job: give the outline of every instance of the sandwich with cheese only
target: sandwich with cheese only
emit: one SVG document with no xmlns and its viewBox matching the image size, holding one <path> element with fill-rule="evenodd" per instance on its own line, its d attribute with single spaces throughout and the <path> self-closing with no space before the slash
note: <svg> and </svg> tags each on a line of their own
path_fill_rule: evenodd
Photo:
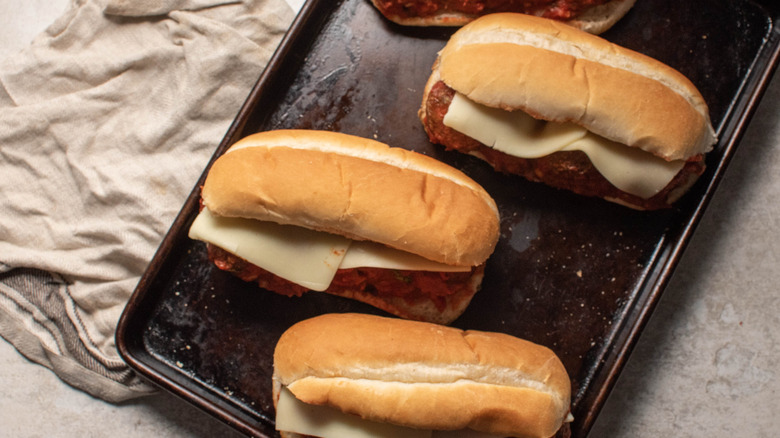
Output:
<svg viewBox="0 0 780 438">
<path fill-rule="evenodd" d="M 546 347 L 502 333 L 466 330 L 422 322 L 360 314 L 325 314 L 295 324 L 282 334 L 275 348 L 272 384 L 277 428 L 283 438 L 310 436 L 324 438 L 432 438 L 503 437 L 548 438 L 555 435 L 570 418 L 571 381 L 560 359 Z"/>
<path fill-rule="evenodd" d="M 481 16 L 496 13 L 510 12 L 521 13 L 553 19 L 593 34 L 600 34 L 609 29 L 633 7 L 636 0 L 467 0 L 371 0 L 375 7 L 388 19 L 398 24 L 410 26 L 461 26 Z"/>
<path fill-rule="evenodd" d="M 431 142 L 484 159 L 497 170 L 585 195 L 598 197 L 643 210 L 669 208 L 704 172 L 704 155 L 717 142 L 706 103 L 697 88 L 681 73 L 654 59 L 552 20 L 520 14 L 505 13 L 482 17 L 459 29 L 439 53 L 424 91 L 419 116 Z"/>
<path fill-rule="evenodd" d="M 189 237 L 207 242 L 210 259 L 220 268 L 267 289 L 287 296 L 299 296 L 308 291 L 319 291 L 364 302 L 403 318 L 448 323 L 461 315 L 481 285 L 485 264 L 499 238 L 499 215 L 495 202 L 483 188 L 461 172 L 433 158 L 401 148 L 392 148 L 380 142 L 346 134 L 312 130 L 277 130 L 253 134 L 235 143 L 211 165 L 201 190 L 201 210 L 190 228 Z"/>
</svg>

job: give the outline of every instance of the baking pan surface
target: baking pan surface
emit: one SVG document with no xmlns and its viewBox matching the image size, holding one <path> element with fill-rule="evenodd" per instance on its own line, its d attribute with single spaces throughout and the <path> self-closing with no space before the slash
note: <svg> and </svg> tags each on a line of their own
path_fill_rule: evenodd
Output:
<svg viewBox="0 0 780 438">
<path fill-rule="evenodd" d="M 663 61 L 685 74 L 703 93 L 720 140 L 706 159 L 707 171 L 673 210 L 640 212 L 596 199 L 585 198 L 513 177 L 495 173 L 487 164 L 429 143 L 416 114 L 433 61 L 453 30 L 448 28 L 405 28 L 384 20 L 367 0 L 308 1 L 213 156 L 217 157 L 239 138 L 254 132 L 284 128 L 323 129 L 367 137 L 435 157 L 465 172 L 488 190 L 498 204 L 501 216 L 501 239 L 486 268 L 484 286 L 454 327 L 504 332 L 548 346 L 560 356 L 573 380 L 573 422 L 568 426 L 572 437 L 586 436 L 660 296 L 713 193 L 776 66 L 778 58 L 777 6 L 745 0 L 717 1 L 639 0 L 633 10 L 602 37 Z M 272 351 L 280 334 L 297 321 L 326 312 L 382 313 L 374 308 L 329 295 L 309 293 L 297 299 L 266 292 L 216 269 L 208 260 L 204 244 L 187 239 L 187 231 L 198 210 L 199 187 L 206 169 L 144 274 L 121 319 L 116 342 L 125 361 L 151 381 L 216 416 L 248 436 L 275 437 L 271 396 Z"/>
</svg>

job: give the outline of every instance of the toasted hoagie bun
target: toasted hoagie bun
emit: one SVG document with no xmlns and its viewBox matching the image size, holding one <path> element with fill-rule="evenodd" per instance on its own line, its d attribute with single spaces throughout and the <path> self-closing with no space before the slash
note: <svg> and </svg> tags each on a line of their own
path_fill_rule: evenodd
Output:
<svg viewBox="0 0 780 438">
<path fill-rule="evenodd" d="M 190 231 L 190 237 L 210 242 L 212 257 L 218 266 L 284 295 L 299 295 L 308 290 L 318 290 L 362 301 L 402 317 L 448 323 L 462 313 L 481 283 L 484 265 L 499 239 L 499 215 L 494 201 L 484 189 L 461 172 L 431 157 L 352 135 L 312 130 L 275 130 L 251 135 L 236 143 L 212 164 L 201 190 L 203 210 Z M 224 241 L 208 236 L 213 228 L 253 230 Z M 272 236 L 255 244 L 249 243 L 261 228 Z M 264 249 L 264 254 L 254 254 L 258 246 Z"/>
<path fill-rule="evenodd" d="M 479 156 L 501 170 L 587 195 L 602 197 L 640 209 L 666 208 L 683 193 L 703 171 L 702 155 L 711 149 L 716 140 L 706 103 L 696 87 L 682 74 L 659 61 L 551 20 L 520 14 L 506 14 L 485 16 L 458 30 L 439 54 L 425 89 L 419 116 L 432 142 Z M 504 118 L 517 126 L 527 124 L 532 132 L 527 133 L 528 145 L 515 149 L 516 132 L 496 141 L 490 132 L 499 129 L 482 122 L 476 128 L 489 133 L 468 131 L 475 126 L 462 125 L 464 119 L 478 120 L 470 111 L 475 111 L 492 120 Z M 571 136 L 577 140 L 585 138 L 587 146 L 568 148 L 569 144 L 549 145 L 539 131 L 552 130 L 551 138 Z M 453 101 L 467 112 L 451 110 Z M 587 174 L 595 172 L 605 178 L 594 178 Z M 632 163 L 637 168 L 628 168 L 625 163 Z M 552 152 L 544 154 L 539 152 L 551 148 Z"/>
<path fill-rule="evenodd" d="M 291 423 L 304 424 L 306 419 L 291 419 L 284 405 L 280 413 L 279 400 L 287 404 L 290 393 L 294 398 L 291 403 L 327 408 L 339 414 L 348 414 L 347 421 L 359 418 L 372 423 L 384 423 L 414 430 L 455 431 L 467 429 L 499 436 L 547 438 L 553 436 L 569 417 L 571 384 L 566 371 L 558 357 L 547 348 L 506 334 L 458 329 L 434 324 L 359 314 L 326 314 L 297 323 L 282 335 L 274 351 L 273 397 L 277 413 L 277 429 L 285 430 Z M 316 432 L 296 428 L 294 434 L 318 436 Z M 405 436 L 415 436 L 409 431 Z"/>
</svg>

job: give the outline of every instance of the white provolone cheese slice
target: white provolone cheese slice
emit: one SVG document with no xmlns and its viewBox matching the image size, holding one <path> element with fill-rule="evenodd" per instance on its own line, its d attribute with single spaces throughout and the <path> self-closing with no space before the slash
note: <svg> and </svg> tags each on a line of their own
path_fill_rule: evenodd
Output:
<svg viewBox="0 0 780 438">
<path fill-rule="evenodd" d="M 445 125 L 499 151 L 522 158 L 539 158 L 561 150 L 565 146 L 585 136 L 587 131 L 583 128 L 570 123 L 549 123 L 536 119 L 521 111 L 507 111 L 478 104 L 459 93 L 456 93 L 443 120 Z"/>
<path fill-rule="evenodd" d="M 420 430 L 365 420 L 357 416 L 346 414 L 334 408 L 306 404 L 297 399 L 287 388 L 282 388 L 276 409 L 276 430 L 284 431 L 324 438 L 431 438 L 431 430 Z"/>
<path fill-rule="evenodd" d="M 297 399 L 287 388 L 282 388 L 276 409 L 276 430 L 290 432 L 322 438 L 499 438 L 499 436 L 467 429 L 447 431 L 436 431 L 416 429 L 366 420 L 354 415 L 350 415 L 333 408 L 306 404 Z"/>
<path fill-rule="evenodd" d="M 204 207 L 189 229 L 189 237 L 211 243 L 268 271 L 287 280 L 316 291 L 322 291 L 328 288 L 338 269 L 365 267 L 406 270 L 446 272 L 465 272 L 471 270 L 470 266 L 454 266 L 436 262 L 417 255 L 391 248 L 377 243 L 365 241 L 353 241 L 341 236 L 294 226 L 243 218 L 225 218 L 213 214 Z"/>
<path fill-rule="evenodd" d="M 564 150 L 579 150 L 586 153 L 594 166 L 612 184 L 623 191 L 647 199 L 653 196 L 665 187 L 684 166 L 684 161 L 678 160 L 669 162 L 637 148 L 628 147 L 588 132 L 585 137 L 567 146 Z"/>
<path fill-rule="evenodd" d="M 339 269 L 347 269 L 361 267 L 369 267 L 389 269 L 443 272 L 465 272 L 470 270 L 471 266 L 456 266 L 439 263 L 411 253 L 395 249 L 371 241 L 353 241 L 340 265 Z"/>
<path fill-rule="evenodd" d="M 662 190 L 683 167 L 684 161 L 680 160 L 668 162 L 643 150 L 624 146 L 589 132 L 585 129 L 572 123 L 560 123 L 539 121 L 522 111 L 507 111 L 478 104 L 456 92 L 443 121 L 445 125 L 499 151 L 517 157 L 530 159 L 545 156 L 558 151 L 579 150 L 587 154 L 594 166 L 609 182 L 622 191 L 647 199 Z"/>
<path fill-rule="evenodd" d="M 209 242 L 278 276 L 315 291 L 325 290 L 330 284 L 351 242 L 346 237 L 310 230 L 305 228 L 243 218 L 228 218 L 215 215 L 204 208 L 192 224 L 189 233 L 190 238 Z"/>
</svg>

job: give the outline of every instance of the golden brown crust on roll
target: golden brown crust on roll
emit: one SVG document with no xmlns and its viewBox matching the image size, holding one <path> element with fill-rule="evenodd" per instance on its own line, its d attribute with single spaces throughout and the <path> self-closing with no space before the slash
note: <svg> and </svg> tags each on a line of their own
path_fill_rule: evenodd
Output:
<svg viewBox="0 0 780 438">
<path fill-rule="evenodd" d="M 610 28 L 626 14 L 635 4 L 635 0 L 613 0 L 603 4 L 589 7 L 583 12 L 572 18 L 560 20 L 561 22 L 581 30 L 594 34 L 601 34 Z M 462 26 L 485 14 L 471 14 L 442 10 L 432 15 L 422 16 L 404 16 L 393 14 L 383 7 L 380 0 L 371 0 L 375 7 L 387 18 L 395 23 L 407 26 L 449 26 L 453 27 Z M 539 16 L 544 15 L 545 9 L 534 12 Z M 515 12 L 525 12 L 523 11 L 511 11 Z M 488 11 L 492 13 L 497 11 Z"/>
<path fill-rule="evenodd" d="M 551 20 L 520 14 L 505 13 L 486 16 L 465 26 L 453 35 L 435 62 L 434 71 L 447 85 L 479 104 L 507 110 L 522 110 L 537 118 L 550 121 L 576 123 L 605 138 L 644 150 L 669 160 L 679 160 L 709 151 L 716 140 L 710 121 L 706 104 L 695 86 L 682 74 L 659 61 Z"/>
<path fill-rule="evenodd" d="M 499 235 L 498 212 L 494 201 L 479 185 L 459 171 L 432 158 L 399 148 L 391 148 L 380 142 L 339 133 L 303 130 L 281 130 L 254 134 L 238 142 L 212 165 L 202 190 L 203 203 L 212 213 L 229 217 L 243 217 L 295 225 L 342 235 L 353 239 L 374 241 L 436 261 L 454 265 L 475 266 L 483 263 L 493 251 Z"/>
<path fill-rule="evenodd" d="M 548 348 L 504 334 L 462 330 L 433 324 L 356 314 L 329 314 L 299 322 L 281 336 L 274 354 L 274 391 L 285 386 L 300 400 L 310 404 L 330 406 L 366 419 L 425 429 L 453 429 L 470 428 L 484 432 L 522 437 L 550 437 L 561 427 L 569 411 L 570 381 L 562 363 Z"/>
</svg>

